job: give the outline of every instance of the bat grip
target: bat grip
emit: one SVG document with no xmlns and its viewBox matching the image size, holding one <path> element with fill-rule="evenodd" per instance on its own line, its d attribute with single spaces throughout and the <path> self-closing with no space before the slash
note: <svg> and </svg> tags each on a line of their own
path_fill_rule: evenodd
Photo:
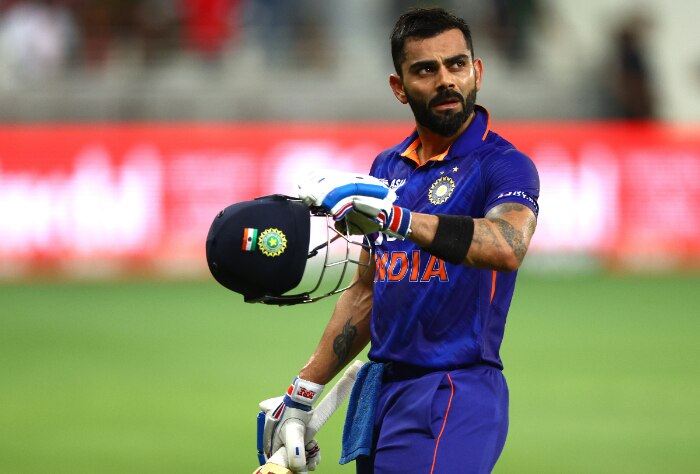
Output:
<svg viewBox="0 0 700 474">
<path fill-rule="evenodd" d="M 345 372 L 339 380 L 319 403 L 317 407 L 315 408 L 311 419 L 307 425 L 307 430 L 305 440 L 308 443 L 316 434 L 351 393 L 357 374 L 363 365 L 362 361 L 356 360 Z"/>
</svg>

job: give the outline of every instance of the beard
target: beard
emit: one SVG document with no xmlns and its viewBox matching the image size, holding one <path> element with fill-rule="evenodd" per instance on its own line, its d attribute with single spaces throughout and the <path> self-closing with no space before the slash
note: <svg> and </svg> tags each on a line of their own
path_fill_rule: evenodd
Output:
<svg viewBox="0 0 700 474">
<path fill-rule="evenodd" d="M 469 92 L 466 98 L 460 93 L 451 89 L 446 89 L 440 92 L 430 100 L 427 104 L 419 101 L 410 95 L 407 90 L 404 91 L 410 106 L 418 123 L 434 133 L 446 137 L 454 135 L 471 115 L 474 111 L 476 100 L 476 87 Z M 435 113 L 432 108 L 439 103 L 445 100 L 457 98 L 463 106 L 460 111 L 449 110 L 442 113 Z"/>
</svg>

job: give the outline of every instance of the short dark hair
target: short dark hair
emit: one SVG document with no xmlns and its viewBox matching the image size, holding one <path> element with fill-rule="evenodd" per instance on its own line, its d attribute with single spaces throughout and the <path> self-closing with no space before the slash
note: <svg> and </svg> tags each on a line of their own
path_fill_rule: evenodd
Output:
<svg viewBox="0 0 700 474">
<path fill-rule="evenodd" d="M 418 38 L 422 39 L 434 37 L 439 34 L 452 29 L 459 29 L 463 34 L 473 59 L 474 53 L 470 29 L 464 20 L 452 14 L 441 8 L 435 8 L 419 8 L 410 10 L 399 17 L 391 34 L 391 52 L 394 65 L 397 74 L 402 77 L 401 64 L 405 59 L 405 43 L 408 38 Z"/>
</svg>

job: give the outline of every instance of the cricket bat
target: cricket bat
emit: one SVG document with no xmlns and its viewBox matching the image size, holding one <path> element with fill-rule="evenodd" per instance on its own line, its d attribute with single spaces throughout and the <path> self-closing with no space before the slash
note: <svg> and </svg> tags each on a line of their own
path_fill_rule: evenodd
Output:
<svg viewBox="0 0 700 474">
<path fill-rule="evenodd" d="M 338 381 L 318 404 L 307 426 L 308 430 L 306 436 L 310 441 L 331 416 L 350 394 L 358 372 L 364 364 L 361 360 L 356 360 L 345 372 Z M 294 474 L 287 466 L 287 455 L 286 450 L 283 446 L 269 458 L 267 463 L 254 471 L 253 474 Z"/>
</svg>

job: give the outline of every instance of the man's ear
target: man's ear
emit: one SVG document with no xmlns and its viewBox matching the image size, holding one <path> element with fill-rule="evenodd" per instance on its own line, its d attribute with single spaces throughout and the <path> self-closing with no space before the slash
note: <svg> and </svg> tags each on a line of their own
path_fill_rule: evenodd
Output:
<svg viewBox="0 0 700 474">
<path fill-rule="evenodd" d="M 389 77 L 389 83 L 392 90 L 396 98 L 403 104 L 407 104 L 408 100 L 406 96 L 402 79 L 396 74 L 391 73 Z"/>
<path fill-rule="evenodd" d="M 475 78 L 475 82 L 476 90 L 479 91 L 481 86 L 483 74 L 483 64 L 482 59 L 478 58 L 474 60 Z"/>
</svg>

